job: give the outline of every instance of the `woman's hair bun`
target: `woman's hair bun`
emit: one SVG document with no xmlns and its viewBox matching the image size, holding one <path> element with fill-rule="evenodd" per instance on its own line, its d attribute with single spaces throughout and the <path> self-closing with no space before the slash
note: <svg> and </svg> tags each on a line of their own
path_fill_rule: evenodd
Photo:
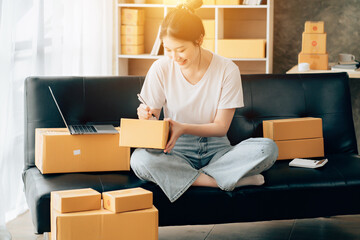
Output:
<svg viewBox="0 0 360 240">
<path fill-rule="evenodd" d="M 201 7 L 203 5 L 203 1 L 201 0 L 182 0 L 178 1 L 180 0 L 177 1 L 181 3 L 176 7 L 180 8 L 184 8 L 190 10 L 192 12 L 193 12 L 197 9 Z"/>
</svg>

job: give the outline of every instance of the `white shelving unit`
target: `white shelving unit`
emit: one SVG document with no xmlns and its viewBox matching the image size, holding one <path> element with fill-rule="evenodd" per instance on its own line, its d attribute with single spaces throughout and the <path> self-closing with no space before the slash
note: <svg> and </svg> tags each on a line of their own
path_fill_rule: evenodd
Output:
<svg viewBox="0 0 360 240">
<path fill-rule="evenodd" d="M 152 63 L 162 56 L 152 56 L 149 54 L 155 41 L 159 25 L 170 9 L 174 8 L 176 5 L 152 4 L 126 4 L 115 2 L 117 7 L 116 12 L 116 24 L 115 28 L 116 34 L 115 40 L 116 44 L 115 50 L 117 54 L 115 66 L 117 75 L 145 75 Z M 266 58 L 233 58 L 232 60 L 239 66 L 241 73 L 249 74 L 254 73 L 272 73 L 273 57 L 273 0 L 263 0 L 264 4 L 251 6 L 249 5 L 204 5 L 195 12 L 204 19 L 215 19 L 215 53 L 217 53 L 217 46 L 218 39 L 257 39 L 266 39 Z M 121 8 L 139 8 L 145 10 L 145 54 L 138 55 L 125 55 L 119 54 L 121 50 L 120 36 L 121 12 Z"/>
</svg>

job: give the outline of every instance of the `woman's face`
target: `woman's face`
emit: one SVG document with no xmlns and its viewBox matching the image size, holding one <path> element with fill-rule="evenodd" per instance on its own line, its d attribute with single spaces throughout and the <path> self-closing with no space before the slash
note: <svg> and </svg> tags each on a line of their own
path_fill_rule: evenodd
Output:
<svg viewBox="0 0 360 240">
<path fill-rule="evenodd" d="M 198 63 L 198 58 L 200 49 L 201 48 L 193 43 L 194 42 L 177 39 L 170 36 L 165 36 L 163 39 L 163 43 L 165 55 L 169 57 L 171 59 L 182 68 L 187 68 L 193 64 L 194 63 Z"/>
</svg>

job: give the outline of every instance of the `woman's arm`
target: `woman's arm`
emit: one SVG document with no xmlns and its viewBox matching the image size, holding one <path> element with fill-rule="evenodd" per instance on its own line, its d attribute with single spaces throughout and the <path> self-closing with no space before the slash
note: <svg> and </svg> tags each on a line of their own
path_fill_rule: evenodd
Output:
<svg viewBox="0 0 360 240">
<path fill-rule="evenodd" d="M 204 137 L 218 137 L 225 136 L 229 128 L 235 112 L 235 108 L 231 109 L 218 109 L 213 123 L 203 124 L 185 124 L 174 121 L 170 119 L 164 119 L 170 122 L 170 138 L 164 151 L 169 153 L 174 146 L 177 140 L 181 135 L 186 134 L 194 135 Z"/>
</svg>

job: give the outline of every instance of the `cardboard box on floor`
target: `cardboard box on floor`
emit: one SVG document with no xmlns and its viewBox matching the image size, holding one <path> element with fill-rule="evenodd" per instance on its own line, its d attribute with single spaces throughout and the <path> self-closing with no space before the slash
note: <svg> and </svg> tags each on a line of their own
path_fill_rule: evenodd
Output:
<svg viewBox="0 0 360 240">
<path fill-rule="evenodd" d="M 132 147 L 137 148 L 144 148 L 165 149 L 168 140 L 169 132 L 169 122 L 160 120 L 148 120 L 130 119 L 122 118 L 120 125 L 121 128 L 120 133 L 120 146 Z"/>
<path fill-rule="evenodd" d="M 35 154 L 35 164 L 42 174 L 53 173 L 82 172 L 115 171 L 130 171 L 130 148 L 126 147 L 119 147 L 119 134 L 105 134 L 83 135 L 71 135 L 67 128 L 45 128 L 41 129 L 36 129 Z"/>
<path fill-rule="evenodd" d="M 78 189 L 59 191 L 55 191 L 51 192 L 51 205 L 53 209 L 61 213 L 77 212 L 82 211 L 97 210 L 101 209 L 101 194 L 98 192 L 90 188 L 86 188 L 84 189 Z"/>
<path fill-rule="evenodd" d="M 154 207 L 148 209 L 119 213 L 114 213 L 105 209 L 89 211 L 69 213 L 61 213 L 53 209 L 51 212 L 51 240 L 100 240 L 128 239 L 141 240 L 158 240 L 158 210 Z"/>
<path fill-rule="evenodd" d="M 139 187 L 139 188 L 126 189 L 122 190 L 112 191 L 102 193 L 103 199 L 103 204 L 104 208 L 113 212 L 117 213 L 130 211 L 144 209 L 151 208 L 153 204 L 153 194 L 152 192 Z"/>
</svg>

